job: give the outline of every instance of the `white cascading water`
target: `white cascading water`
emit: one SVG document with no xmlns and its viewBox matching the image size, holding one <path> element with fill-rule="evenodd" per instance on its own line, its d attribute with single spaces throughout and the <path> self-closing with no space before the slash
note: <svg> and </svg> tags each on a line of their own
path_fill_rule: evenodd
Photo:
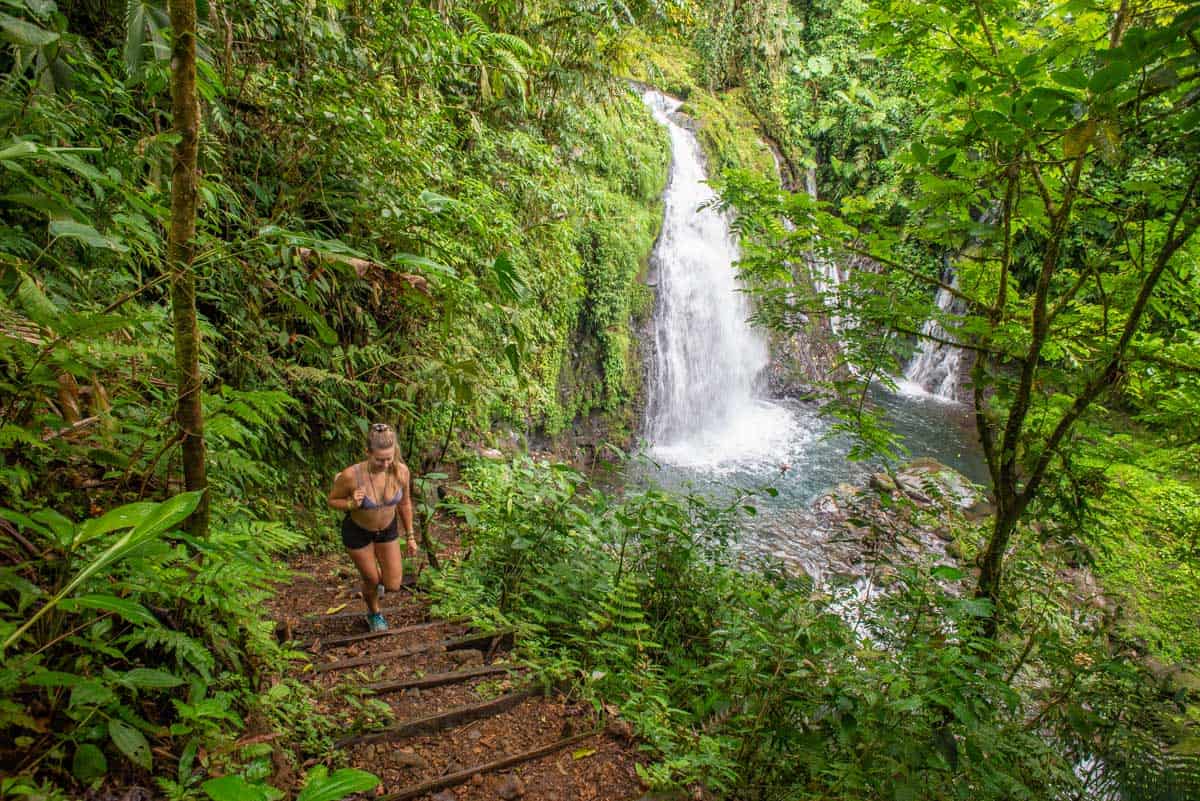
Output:
<svg viewBox="0 0 1200 801">
<path fill-rule="evenodd" d="M 836 336 L 843 332 L 843 320 L 837 312 L 840 302 L 838 295 L 839 290 L 846 277 L 837 261 L 826 256 L 814 253 L 808 260 L 815 287 L 831 310 L 829 321 L 832 333 Z M 818 193 L 816 168 L 808 168 L 805 173 L 804 183 L 806 192 L 813 201 L 818 201 Z M 852 371 L 853 365 L 847 365 Z"/>
<path fill-rule="evenodd" d="M 951 402 L 960 402 L 964 400 L 960 379 L 964 366 L 962 349 L 945 343 L 953 340 L 935 316 L 923 324 L 917 352 L 906 368 L 903 380 L 898 383 L 899 389 L 906 394 L 929 396 Z M 951 291 L 939 287 L 934 301 L 941 313 L 959 316 L 965 312 L 965 307 Z M 971 217 L 979 225 L 991 225 L 999 219 L 1001 212 L 1000 203 L 994 203 Z M 950 256 L 945 256 L 943 262 L 942 284 L 958 290 L 958 278 L 952 266 Z"/>
<path fill-rule="evenodd" d="M 738 285 L 733 265 L 739 254 L 726 215 L 710 205 L 716 196 L 707 183 L 701 152 L 696 137 L 669 117 L 681 103 L 652 90 L 643 96 L 658 122 L 669 130 L 673 155 L 664 203 L 664 224 L 652 257 L 657 273 L 657 302 L 654 319 L 654 363 L 648 391 L 647 430 L 651 456 L 674 465 L 715 467 L 768 459 L 791 440 L 795 423 L 786 409 L 753 397 L 755 379 L 769 362 L 766 340 L 749 326 L 750 305 Z"/>
<path fill-rule="evenodd" d="M 945 343 L 951 339 L 936 317 L 932 317 L 923 324 L 917 352 L 907 366 L 902 381 L 898 382 L 899 389 L 908 394 L 932 396 L 947 401 L 961 401 L 959 380 L 962 368 L 963 351 L 959 348 Z M 953 314 L 962 313 L 956 298 L 949 290 L 939 288 L 935 298 L 936 305 L 942 313 Z M 957 287 L 957 279 L 948 268 L 944 280 L 952 287 Z"/>
</svg>

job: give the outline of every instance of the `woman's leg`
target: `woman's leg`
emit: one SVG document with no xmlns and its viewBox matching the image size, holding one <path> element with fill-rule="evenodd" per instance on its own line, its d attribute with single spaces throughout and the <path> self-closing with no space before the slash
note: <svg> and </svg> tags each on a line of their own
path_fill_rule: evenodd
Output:
<svg viewBox="0 0 1200 801">
<path fill-rule="evenodd" d="M 373 547 L 369 544 L 360 548 L 348 550 L 349 555 L 358 569 L 363 583 L 363 596 L 369 612 L 376 614 L 379 610 L 379 602 L 376 591 L 376 587 L 380 581 L 380 574 L 376 561 L 376 550 L 379 546 Z"/>
<path fill-rule="evenodd" d="M 393 539 L 386 542 L 375 542 L 374 547 L 374 555 L 382 569 L 382 582 L 388 592 L 395 592 L 401 589 L 403 577 L 403 562 L 399 539 Z"/>
</svg>

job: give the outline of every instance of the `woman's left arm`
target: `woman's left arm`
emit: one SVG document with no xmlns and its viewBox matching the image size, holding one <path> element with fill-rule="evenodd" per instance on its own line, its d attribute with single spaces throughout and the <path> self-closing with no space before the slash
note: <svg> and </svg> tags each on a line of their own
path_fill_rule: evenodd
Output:
<svg viewBox="0 0 1200 801">
<path fill-rule="evenodd" d="M 403 528 L 407 537 L 407 549 L 411 557 L 415 557 L 417 553 L 417 545 L 414 534 L 413 521 L 412 490 L 413 484 L 410 469 L 405 464 L 402 468 L 402 479 L 404 490 L 398 510 Z"/>
</svg>

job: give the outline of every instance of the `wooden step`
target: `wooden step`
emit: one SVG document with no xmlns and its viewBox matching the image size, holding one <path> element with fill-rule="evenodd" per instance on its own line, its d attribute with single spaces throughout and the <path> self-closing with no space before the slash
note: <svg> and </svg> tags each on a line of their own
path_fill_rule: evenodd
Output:
<svg viewBox="0 0 1200 801">
<path fill-rule="evenodd" d="M 423 677 L 410 679 L 386 681 L 365 685 L 367 689 L 374 691 L 378 694 L 383 694 L 416 688 L 423 689 L 459 683 L 480 677 L 513 672 L 517 670 L 516 666 L 506 665 L 489 665 L 444 673 L 432 674 Z"/>
<path fill-rule="evenodd" d="M 478 648 L 489 653 L 512 647 L 514 633 L 512 628 L 500 631 L 469 634 L 432 643 L 360 657 L 321 663 L 314 666 L 314 672 L 318 673 L 352 668 L 383 663 L 391 660 L 433 652 L 451 651 Z"/>
<path fill-rule="evenodd" d="M 384 741 L 393 741 L 413 736 L 430 734 L 502 713 L 519 705 L 529 697 L 544 691 L 543 687 L 531 687 L 486 701 L 458 706 L 444 712 L 407 720 L 384 729 L 341 740 L 336 745 L 341 749 L 361 744 Z"/>
<path fill-rule="evenodd" d="M 393 628 L 382 631 L 368 632 L 325 639 L 317 638 L 304 644 L 304 648 L 314 648 L 319 646 L 322 651 L 332 648 L 369 640 L 398 636 L 431 629 L 442 626 L 452 625 L 450 621 L 438 620 L 399 628 Z"/>
<path fill-rule="evenodd" d="M 479 774 L 501 770 L 552 754 L 602 733 L 602 728 L 585 733 L 565 738 L 545 746 L 459 771 L 442 777 L 406 787 L 396 792 L 377 797 L 375 801 L 405 801 L 460 784 Z"/>
</svg>

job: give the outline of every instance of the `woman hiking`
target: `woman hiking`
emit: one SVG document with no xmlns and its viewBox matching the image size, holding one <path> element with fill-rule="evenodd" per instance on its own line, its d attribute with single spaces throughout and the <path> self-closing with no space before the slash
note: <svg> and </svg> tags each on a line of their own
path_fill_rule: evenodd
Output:
<svg viewBox="0 0 1200 801">
<path fill-rule="evenodd" d="M 406 533 L 408 556 L 417 556 L 417 545 L 413 532 L 413 517 L 411 499 L 411 475 L 407 466 L 397 458 L 394 429 L 386 423 L 374 423 L 368 429 L 366 459 L 343 470 L 336 475 L 328 500 L 330 508 L 348 512 L 341 524 L 342 541 L 362 578 L 363 595 L 368 611 L 367 620 L 370 631 L 387 630 L 387 623 L 380 611 L 380 599 L 384 589 L 397 592 L 402 585 L 403 563 L 398 538 L 400 524 Z"/>
</svg>

